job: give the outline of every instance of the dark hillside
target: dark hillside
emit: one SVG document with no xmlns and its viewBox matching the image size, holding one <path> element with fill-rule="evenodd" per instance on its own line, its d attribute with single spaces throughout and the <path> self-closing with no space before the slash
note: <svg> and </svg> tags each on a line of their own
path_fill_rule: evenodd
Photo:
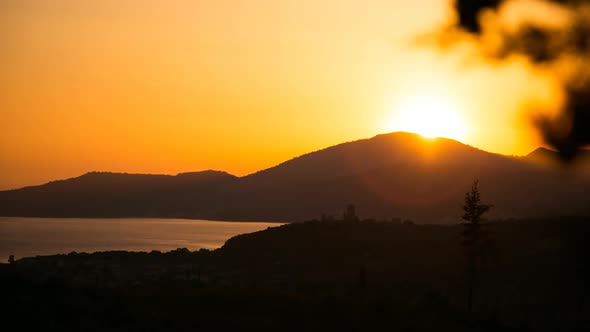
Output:
<svg viewBox="0 0 590 332">
<path fill-rule="evenodd" d="M 498 207 L 492 211 L 492 216 L 498 218 L 557 217 L 561 215 L 590 215 L 590 177 L 558 166 L 540 166 L 531 158 L 516 158 L 490 153 L 445 138 L 427 139 L 411 133 L 394 133 L 342 144 L 301 156 L 271 168 L 240 178 L 221 172 L 211 171 L 181 174 L 175 176 L 102 173 L 90 173 L 77 178 L 53 182 L 39 186 L 0 192 L 0 216 L 72 217 L 174 217 L 219 220 L 270 221 L 295 221 L 306 220 L 322 214 L 337 215 L 345 204 L 353 203 L 360 207 L 364 215 L 377 219 L 408 218 L 420 223 L 447 224 L 457 222 L 457 204 L 462 200 L 464 191 L 475 179 L 480 179 L 486 199 Z M 541 150 L 537 154 L 547 155 Z"/>
<path fill-rule="evenodd" d="M 41 327 L 40 322 L 50 322 L 48 330 L 75 330 L 81 326 L 98 330 L 150 330 L 156 331 L 201 329 L 223 331 L 237 329 L 322 331 L 335 328 L 346 331 L 385 330 L 418 331 L 582 331 L 590 328 L 590 305 L 586 299 L 590 296 L 587 239 L 590 235 L 590 218 L 563 218 L 558 220 L 531 220 L 491 222 L 484 227 L 489 241 L 484 260 L 479 262 L 473 319 L 467 319 L 465 312 L 467 263 L 465 248 L 461 246 L 462 226 L 417 225 L 368 221 L 314 221 L 290 224 L 232 238 L 219 250 L 191 252 L 183 248 L 167 253 L 138 253 L 116 252 L 62 255 L 22 259 L 11 265 L 0 265 L 0 281 L 11 286 L 4 291 L 11 304 L 5 314 L 25 327 Z M 35 315 L 36 320 L 26 320 L 27 315 Z"/>
</svg>

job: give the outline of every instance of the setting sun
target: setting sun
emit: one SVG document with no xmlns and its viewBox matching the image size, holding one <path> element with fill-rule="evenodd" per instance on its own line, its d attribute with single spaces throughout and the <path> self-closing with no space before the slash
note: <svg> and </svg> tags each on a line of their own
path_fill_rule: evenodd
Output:
<svg viewBox="0 0 590 332">
<path fill-rule="evenodd" d="M 413 132 L 429 138 L 440 137 L 445 137 L 461 141 L 465 140 L 468 130 L 467 124 L 463 118 L 459 116 L 457 110 L 458 106 L 451 100 L 442 96 L 436 96 L 416 95 L 414 96 L 409 96 L 400 103 L 392 124 L 394 131 L 404 131 Z"/>
</svg>

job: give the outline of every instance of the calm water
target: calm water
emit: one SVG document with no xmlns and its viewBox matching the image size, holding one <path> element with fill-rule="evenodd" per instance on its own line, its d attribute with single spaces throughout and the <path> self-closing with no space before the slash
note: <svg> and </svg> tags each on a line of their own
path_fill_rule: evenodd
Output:
<svg viewBox="0 0 590 332">
<path fill-rule="evenodd" d="M 29 218 L 0 217 L 0 261 L 6 261 L 11 254 L 18 258 L 24 257 L 73 252 L 89 252 L 115 250 L 142 251 L 148 251 L 155 250 L 166 251 L 184 247 L 193 250 L 204 248 L 217 248 L 223 245 L 226 240 L 236 235 L 253 232 L 280 225 L 276 223 L 242 222 L 224 222 L 200 220 L 170 219 L 143 219 L 139 218 L 119 219 L 89 219 Z"/>
</svg>

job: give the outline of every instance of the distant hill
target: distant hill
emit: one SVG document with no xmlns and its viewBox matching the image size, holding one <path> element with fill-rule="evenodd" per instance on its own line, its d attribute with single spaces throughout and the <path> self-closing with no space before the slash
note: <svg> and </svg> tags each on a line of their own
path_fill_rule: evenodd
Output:
<svg viewBox="0 0 590 332">
<path fill-rule="evenodd" d="M 564 166 L 562 161 L 560 160 L 558 152 L 546 148 L 540 147 L 535 150 L 524 157 L 523 159 L 531 162 L 546 166 L 555 167 Z M 576 159 L 567 167 L 573 168 L 578 170 L 576 171 L 588 172 L 590 169 L 590 150 L 581 150 Z"/>
<path fill-rule="evenodd" d="M 300 221 L 318 217 L 322 214 L 339 214 L 345 204 L 355 203 L 362 217 L 389 219 L 393 217 L 408 218 L 417 222 L 448 223 L 459 221 L 463 196 L 474 179 L 480 179 L 483 199 L 495 205 L 492 217 L 527 217 L 573 215 L 590 215 L 590 180 L 582 175 L 556 167 L 542 166 L 538 158 L 545 158 L 552 151 L 538 150 L 525 157 L 517 158 L 490 153 L 446 138 L 427 139 L 415 134 L 398 132 L 342 144 L 295 158 L 274 167 L 240 178 L 221 172 L 210 171 L 182 174 L 175 176 L 102 173 L 89 173 L 80 177 L 39 186 L 0 192 L 0 215 L 22 216 L 81 217 L 179 217 L 221 220 Z"/>
<path fill-rule="evenodd" d="M 163 175 L 133 174 L 101 172 L 91 172 L 75 178 L 51 182 L 47 184 L 0 192 L 0 215 L 54 217 L 187 217 L 187 206 L 195 213 L 199 208 L 206 205 L 210 209 L 214 194 L 218 188 L 236 180 L 238 178 L 225 172 L 211 171 L 182 173 L 175 176 Z"/>
</svg>

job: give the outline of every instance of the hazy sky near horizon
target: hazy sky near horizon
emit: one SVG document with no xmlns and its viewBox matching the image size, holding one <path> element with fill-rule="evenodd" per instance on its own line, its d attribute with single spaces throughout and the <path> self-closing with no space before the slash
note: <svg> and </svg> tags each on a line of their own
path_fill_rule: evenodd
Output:
<svg viewBox="0 0 590 332">
<path fill-rule="evenodd" d="M 372 0 L 356 1 L 334 0 L 202 0 L 198 1 L 64 0 L 5 0 L 0 3 L 0 35 L 3 42 L 0 59 L 0 189 L 8 189 L 76 176 L 92 170 L 138 173 L 174 173 L 212 169 L 243 175 L 271 166 L 301 154 L 343 142 L 401 129 L 396 120 L 409 100 L 431 100 L 434 108 L 442 95 L 466 125 L 463 143 L 502 154 L 525 154 L 540 144 L 521 109 L 532 100 L 551 103 L 554 97 L 552 84 L 517 59 L 500 65 L 470 60 L 468 43 L 451 52 L 416 44 L 416 38 L 453 20 L 450 1 L 430 0 Z"/>
</svg>

